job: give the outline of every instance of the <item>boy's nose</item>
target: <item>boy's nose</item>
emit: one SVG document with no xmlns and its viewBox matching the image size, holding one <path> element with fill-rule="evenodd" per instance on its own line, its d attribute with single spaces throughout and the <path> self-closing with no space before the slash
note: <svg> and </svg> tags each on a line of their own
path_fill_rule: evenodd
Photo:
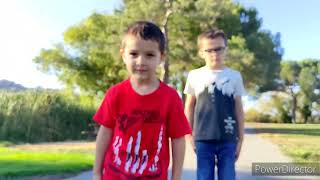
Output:
<svg viewBox="0 0 320 180">
<path fill-rule="evenodd" d="M 145 58 L 143 56 L 139 56 L 137 59 L 136 64 L 143 65 L 145 61 Z"/>
</svg>

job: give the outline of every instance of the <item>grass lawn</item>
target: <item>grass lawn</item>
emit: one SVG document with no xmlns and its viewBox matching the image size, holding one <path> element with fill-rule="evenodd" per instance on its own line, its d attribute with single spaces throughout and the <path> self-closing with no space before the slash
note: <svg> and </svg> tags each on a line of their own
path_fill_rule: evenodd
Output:
<svg viewBox="0 0 320 180">
<path fill-rule="evenodd" d="M 292 158 L 296 162 L 320 162 L 320 124 L 290 124 L 256 123 L 247 123 L 247 127 L 254 129 L 254 132 L 259 134 L 266 138 L 270 139 L 274 143 L 280 146 L 281 150 L 287 155 Z"/>
<path fill-rule="evenodd" d="M 0 179 L 7 177 L 18 177 L 25 176 L 44 175 L 53 174 L 74 173 L 82 171 L 88 169 L 92 168 L 93 161 L 94 157 L 93 153 L 94 143 L 78 142 L 80 143 L 56 143 L 50 144 L 28 145 L 22 145 L 14 146 L 7 143 L 0 143 Z"/>
</svg>

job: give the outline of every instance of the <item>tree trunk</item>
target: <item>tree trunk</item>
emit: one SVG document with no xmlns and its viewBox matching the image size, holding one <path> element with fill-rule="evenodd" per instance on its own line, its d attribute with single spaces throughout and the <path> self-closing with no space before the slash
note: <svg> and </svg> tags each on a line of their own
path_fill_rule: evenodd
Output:
<svg viewBox="0 0 320 180">
<path fill-rule="evenodd" d="M 180 79 L 182 86 L 182 96 L 183 104 L 184 104 L 186 99 L 186 95 L 183 93 L 186 83 L 186 82 L 183 77 L 183 75 Z"/>
<path fill-rule="evenodd" d="M 292 106 L 292 113 L 291 111 L 292 115 L 292 123 L 295 124 L 296 122 L 296 116 L 297 102 L 297 98 L 294 94 L 292 97 L 293 98 L 292 103 L 293 103 Z"/>
<path fill-rule="evenodd" d="M 309 105 L 304 105 L 303 110 L 303 111 L 304 124 L 306 124 L 308 123 L 308 120 L 311 115 L 311 109 L 310 111 L 311 106 Z"/>
<path fill-rule="evenodd" d="M 170 0 L 166 0 L 167 6 L 166 14 L 162 25 L 162 30 L 164 34 L 166 42 L 165 45 L 166 54 L 166 58 L 162 67 L 161 78 L 161 79 L 164 83 L 168 83 L 169 81 L 169 56 L 170 52 L 169 49 L 168 26 L 168 22 L 169 18 L 172 13 L 172 12 L 171 8 L 170 10 L 171 4 Z"/>
<path fill-rule="evenodd" d="M 290 89 L 289 92 L 289 93 L 292 99 L 292 103 L 291 116 L 291 123 L 294 124 L 296 123 L 296 117 L 297 101 L 297 97 L 294 93 L 292 88 L 288 88 Z"/>
<path fill-rule="evenodd" d="M 307 124 L 308 120 L 308 117 L 306 115 L 304 118 L 304 124 Z"/>
</svg>

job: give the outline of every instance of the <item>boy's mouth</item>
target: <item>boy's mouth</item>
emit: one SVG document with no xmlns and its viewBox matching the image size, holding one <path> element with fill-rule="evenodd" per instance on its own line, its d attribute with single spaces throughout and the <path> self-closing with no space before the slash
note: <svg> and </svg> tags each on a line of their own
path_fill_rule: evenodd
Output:
<svg viewBox="0 0 320 180">
<path fill-rule="evenodd" d="M 144 69 L 135 69 L 135 72 L 142 73 L 146 72 L 148 70 Z"/>
</svg>

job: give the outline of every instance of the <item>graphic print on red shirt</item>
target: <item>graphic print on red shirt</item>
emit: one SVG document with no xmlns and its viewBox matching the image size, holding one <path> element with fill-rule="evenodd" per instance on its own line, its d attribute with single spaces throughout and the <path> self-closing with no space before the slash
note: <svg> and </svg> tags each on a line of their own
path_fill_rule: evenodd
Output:
<svg viewBox="0 0 320 180">
<path fill-rule="evenodd" d="M 104 164 L 104 179 L 156 179 L 163 180 L 167 179 L 167 171 L 169 163 L 169 147 L 168 142 L 169 138 L 178 138 L 187 134 L 191 133 L 191 129 L 184 115 L 183 108 L 181 100 L 175 90 L 161 82 L 159 88 L 151 94 L 141 96 L 132 89 L 129 79 L 116 85 L 109 89 L 100 107 L 94 117 L 96 122 L 106 127 L 113 129 L 114 134 L 106 153 Z"/>
</svg>

